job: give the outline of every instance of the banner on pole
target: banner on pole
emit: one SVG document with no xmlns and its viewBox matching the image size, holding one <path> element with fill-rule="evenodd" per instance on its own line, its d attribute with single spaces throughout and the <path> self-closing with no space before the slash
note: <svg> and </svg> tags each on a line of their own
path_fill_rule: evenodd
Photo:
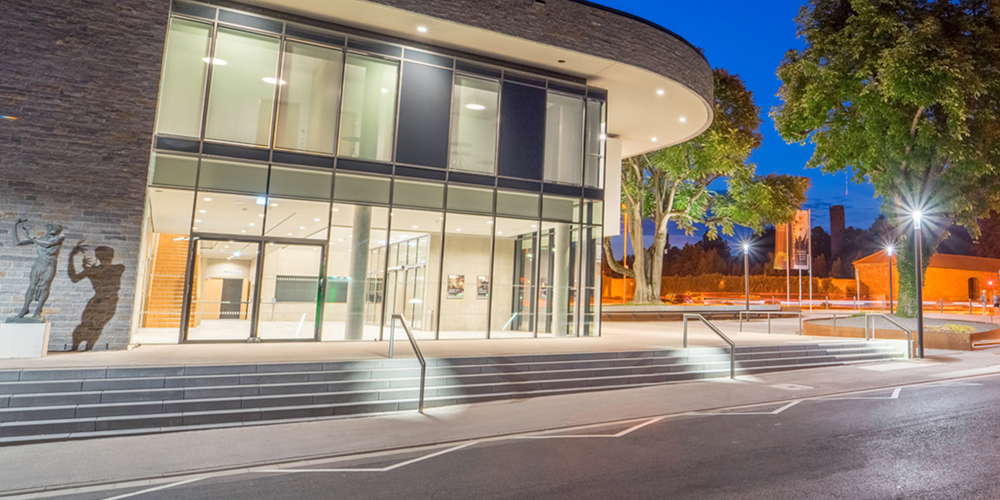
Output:
<svg viewBox="0 0 1000 500">
<path fill-rule="evenodd" d="M 780 224 L 775 226 L 775 240 L 774 263 L 774 269 L 783 270 L 787 269 L 789 245 L 789 224 Z"/>
<path fill-rule="evenodd" d="M 792 269 L 801 270 L 808 270 L 810 262 L 809 247 L 811 236 L 811 229 L 810 212 L 807 210 L 799 210 L 796 215 L 792 223 L 790 232 L 792 257 Z"/>
</svg>

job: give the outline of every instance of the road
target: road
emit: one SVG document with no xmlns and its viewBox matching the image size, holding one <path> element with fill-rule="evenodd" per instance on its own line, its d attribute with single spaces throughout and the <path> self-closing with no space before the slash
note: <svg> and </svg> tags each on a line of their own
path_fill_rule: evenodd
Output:
<svg viewBox="0 0 1000 500">
<path fill-rule="evenodd" d="M 990 376 L 814 399 L 790 400 L 766 405 L 651 418 L 537 434 L 452 444 L 364 457 L 348 457 L 204 477 L 179 478 L 169 483 L 133 486 L 51 497 L 66 500 L 322 499 L 389 498 L 412 499 L 515 499 L 538 498 L 573 499 L 646 498 L 713 499 L 1000 499 L 1000 376 Z"/>
</svg>

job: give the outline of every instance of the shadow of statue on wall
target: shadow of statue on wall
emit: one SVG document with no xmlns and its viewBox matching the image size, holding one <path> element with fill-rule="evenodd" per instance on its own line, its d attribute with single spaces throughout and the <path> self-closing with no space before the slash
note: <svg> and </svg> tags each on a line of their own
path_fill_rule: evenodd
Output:
<svg viewBox="0 0 1000 500">
<path fill-rule="evenodd" d="M 84 279 L 89 279 L 94 290 L 94 295 L 88 302 L 82 314 L 80 324 L 74 329 L 72 350 L 92 350 L 101 336 L 105 327 L 115 315 L 118 303 L 122 276 L 126 267 L 121 264 L 113 264 L 115 254 L 112 248 L 105 246 L 98 246 L 90 254 L 90 248 L 81 241 L 73 249 L 69 256 L 68 272 L 72 282 L 77 283 Z M 76 272 L 76 256 L 82 253 L 82 271 Z"/>
</svg>

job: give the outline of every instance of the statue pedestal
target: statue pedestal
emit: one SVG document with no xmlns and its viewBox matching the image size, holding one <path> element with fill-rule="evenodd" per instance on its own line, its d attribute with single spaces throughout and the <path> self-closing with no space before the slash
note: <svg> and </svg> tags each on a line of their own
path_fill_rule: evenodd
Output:
<svg viewBox="0 0 1000 500">
<path fill-rule="evenodd" d="M 50 332 L 50 323 L 0 323 L 0 359 L 31 358 L 43 357 L 47 354 Z"/>
</svg>

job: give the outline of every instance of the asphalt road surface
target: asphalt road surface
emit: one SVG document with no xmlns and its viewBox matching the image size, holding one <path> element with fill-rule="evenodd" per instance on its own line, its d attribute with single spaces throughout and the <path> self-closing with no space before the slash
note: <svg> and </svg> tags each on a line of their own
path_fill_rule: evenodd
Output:
<svg viewBox="0 0 1000 500">
<path fill-rule="evenodd" d="M 621 499 L 1000 499 L 1000 376 L 852 394 L 841 399 L 809 399 L 796 401 L 792 390 L 787 402 L 704 413 L 646 419 L 525 436 L 453 444 L 365 457 L 353 457 L 190 480 L 53 497 L 66 500 L 265 499 L 532 499 Z"/>
</svg>

